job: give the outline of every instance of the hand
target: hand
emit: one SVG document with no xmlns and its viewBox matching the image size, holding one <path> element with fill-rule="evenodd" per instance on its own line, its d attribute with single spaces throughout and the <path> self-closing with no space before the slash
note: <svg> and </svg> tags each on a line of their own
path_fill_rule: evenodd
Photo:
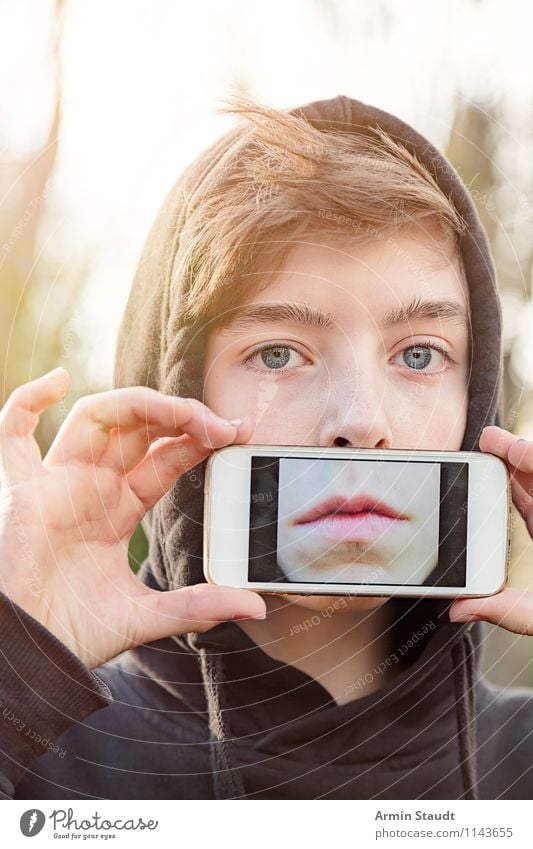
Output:
<svg viewBox="0 0 533 849">
<path fill-rule="evenodd" d="M 520 439 L 509 432 L 497 426 L 487 426 L 482 432 L 479 443 L 480 450 L 494 454 L 504 460 L 510 473 L 513 503 L 525 521 L 529 534 L 533 539 L 533 442 Z M 499 625 L 509 631 L 520 634 L 533 635 L 533 593 L 508 587 L 493 595 L 482 598 L 461 599 L 454 601 L 450 608 L 450 618 L 456 621 L 484 620 Z"/>
<path fill-rule="evenodd" d="M 205 631 L 224 620 L 261 617 L 266 609 L 262 596 L 252 591 L 204 584 L 163 592 L 148 588 L 135 576 L 128 564 L 128 543 L 141 518 L 163 496 L 177 478 L 206 458 L 216 448 L 249 438 L 252 427 L 249 418 L 236 425 L 226 422 L 197 400 L 166 395 L 146 387 L 123 388 L 87 396 L 76 401 L 57 434 L 44 461 L 33 435 L 41 412 L 65 395 L 71 378 L 64 369 L 57 369 L 14 390 L 0 412 L 0 590 L 51 631 L 91 669 L 133 646 L 184 632 Z"/>
</svg>

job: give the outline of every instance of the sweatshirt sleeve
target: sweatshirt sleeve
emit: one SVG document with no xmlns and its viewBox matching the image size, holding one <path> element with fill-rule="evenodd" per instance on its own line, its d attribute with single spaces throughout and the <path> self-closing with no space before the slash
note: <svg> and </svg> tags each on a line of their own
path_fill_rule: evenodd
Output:
<svg viewBox="0 0 533 849">
<path fill-rule="evenodd" d="M 113 698 L 108 685 L 94 673 L 63 643 L 50 631 L 0 591 L 0 799 L 13 798 L 16 786 L 33 760 L 48 751 L 68 728 L 97 710 L 112 704 Z"/>
</svg>

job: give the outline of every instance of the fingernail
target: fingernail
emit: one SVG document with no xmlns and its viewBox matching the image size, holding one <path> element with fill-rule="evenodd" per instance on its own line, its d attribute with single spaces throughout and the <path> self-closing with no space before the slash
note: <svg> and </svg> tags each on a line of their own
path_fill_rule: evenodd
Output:
<svg viewBox="0 0 533 849">
<path fill-rule="evenodd" d="M 265 619 L 267 614 L 265 612 L 264 614 L 252 616 L 248 615 L 236 614 L 235 616 L 231 617 L 231 621 L 246 619 L 246 620 L 251 619 Z"/>
<path fill-rule="evenodd" d="M 473 613 L 472 613 L 450 610 L 449 615 L 450 621 L 456 622 L 473 621 L 481 617 Z"/>
<path fill-rule="evenodd" d="M 228 419 L 210 410 L 209 413 L 212 421 L 222 425 L 234 427 L 237 427 L 246 419 L 242 418 Z"/>
<path fill-rule="evenodd" d="M 245 420 L 245 418 L 236 418 L 238 419 L 226 420 L 225 423 L 227 424 L 238 428 Z"/>
<path fill-rule="evenodd" d="M 518 438 L 511 446 L 509 450 L 516 449 L 517 445 L 523 449 L 520 455 L 517 455 L 516 459 L 513 463 L 520 463 L 526 452 L 528 448 L 527 440 L 523 438 Z M 522 443 L 522 445 L 519 444 Z"/>
</svg>

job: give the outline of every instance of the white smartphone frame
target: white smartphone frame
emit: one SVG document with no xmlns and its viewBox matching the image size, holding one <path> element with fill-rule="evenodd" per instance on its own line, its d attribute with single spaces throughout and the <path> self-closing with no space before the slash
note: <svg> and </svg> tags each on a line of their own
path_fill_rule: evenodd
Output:
<svg viewBox="0 0 533 849">
<path fill-rule="evenodd" d="M 262 445 L 238 444 L 216 450 L 206 462 L 204 497 L 204 574 L 208 583 L 243 588 L 276 595 L 298 594 L 315 595 L 432 597 L 452 598 L 494 595 L 507 583 L 510 557 L 510 525 L 511 491 L 509 473 L 504 461 L 494 455 L 482 452 L 387 449 L 348 449 L 307 446 Z M 356 456 L 363 460 L 398 458 L 417 462 L 469 462 L 467 530 L 466 587 L 437 586 L 373 585 L 369 582 L 362 585 L 299 583 L 257 582 L 248 580 L 248 564 L 251 455 L 260 456 L 310 458 L 333 457 L 343 460 Z"/>
</svg>

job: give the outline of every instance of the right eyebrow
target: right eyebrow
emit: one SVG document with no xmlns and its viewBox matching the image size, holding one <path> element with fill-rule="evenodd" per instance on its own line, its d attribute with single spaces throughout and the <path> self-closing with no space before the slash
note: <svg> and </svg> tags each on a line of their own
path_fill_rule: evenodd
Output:
<svg viewBox="0 0 533 849">
<path fill-rule="evenodd" d="M 281 322 L 297 324 L 317 328 L 324 328 L 333 327 L 335 323 L 331 314 L 322 311 L 307 304 L 302 304 L 295 302 L 267 302 L 245 305 L 235 308 L 227 318 L 223 318 L 218 324 L 219 328 L 231 330 L 244 330 L 256 324 Z"/>
</svg>

